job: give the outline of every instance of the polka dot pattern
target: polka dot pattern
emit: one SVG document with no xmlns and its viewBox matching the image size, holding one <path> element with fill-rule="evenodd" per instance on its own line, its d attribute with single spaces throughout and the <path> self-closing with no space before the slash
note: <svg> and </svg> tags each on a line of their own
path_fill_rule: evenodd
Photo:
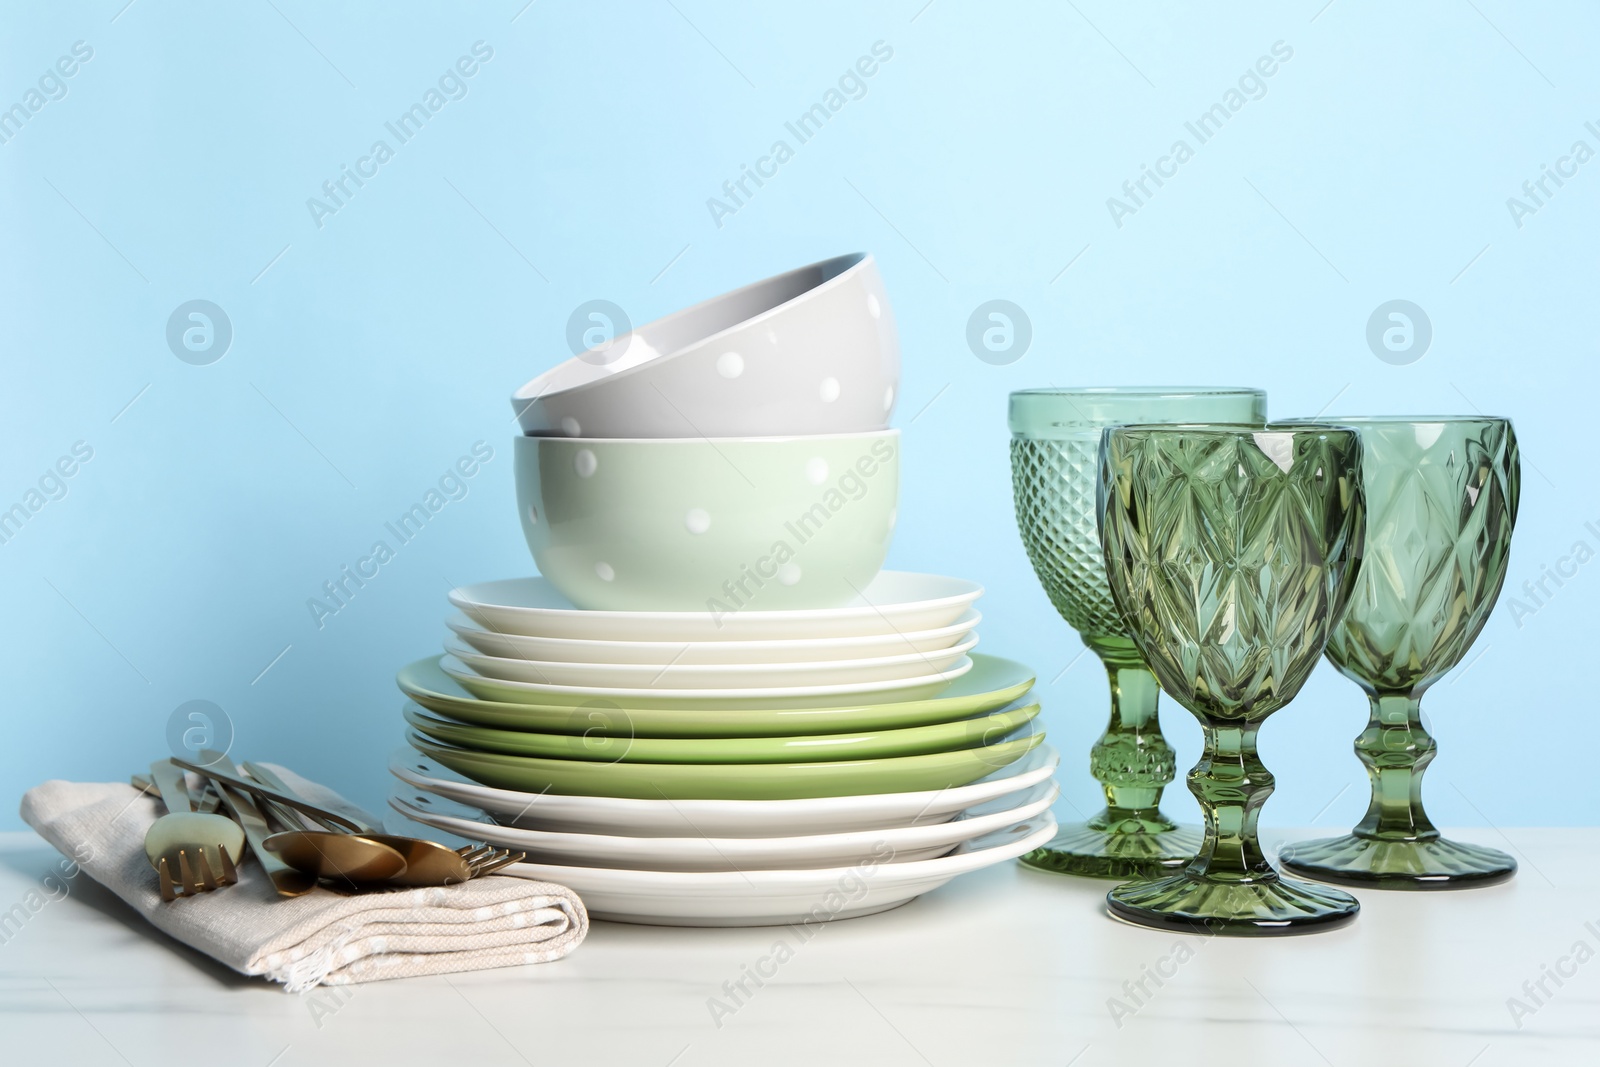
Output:
<svg viewBox="0 0 1600 1067">
<path fill-rule="evenodd" d="M 598 467 L 598 459 L 592 450 L 585 448 L 578 451 L 574 458 L 574 470 L 580 477 L 587 478 L 593 476 Z"/>
<path fill-rule="evenodd" d="M 687 530 L 693 534 L 702 534 L 708 531 L 711 525 L 711 517 L 706 510 L 699 508 L 691 508 L 686 513 L 684 523 Z"/>
<path fill-rule="evenodd" d="M 745 368 L 745 363 L 743 358 L 739 353 L 730 351 L 723 354 L 717 360 L 716 367 L 719 375 L 726 379 L 735 379 L 741 376 Z"/>
<path fill-rule="evenodd" d="M 608 563 L 601 561 L 595 564 L 595 572 L 601 581 L 610 582 L 615 579 L 615 571 Z"/>
<path fill-rule="evenodd" d="M 570 437 L 577 437 L 581 436 L 581 427 L 577 419 L 571 416 L 567 416 L 561 419 L 561 426 L 564 433 Z"/>
<path fill-rule="evenodd" d="M 820 399 L 825 403 L 832 403 L 840 397 L 841 388 L 839 380 L 833 377 L 827 377 L 821 381 L 819 389 Z"/>
<path fill-rule="evenodd" d="M 795 563 L 791 561 L 780 566 L 777 573 L 778 582 L 786 586 L 794 586 L 799 582 L 802 576 L 800 567 Z"/>
<path fill-rule="evenodd" d="M 818 457 L 814 457 L 805 464 L 805 477 L 814 485 L 821 485 L 827 480 L 829 473 L 829 467 L 825 459 Z"/>
</svg>

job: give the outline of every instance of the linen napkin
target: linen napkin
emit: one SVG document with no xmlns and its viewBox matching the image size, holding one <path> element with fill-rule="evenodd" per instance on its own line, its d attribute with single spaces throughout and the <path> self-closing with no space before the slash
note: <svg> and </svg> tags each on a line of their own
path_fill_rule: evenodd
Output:
<svg viewBox="0 0 1600 1067">
<path fill-rule="evenodd" d="M 25 793 L 20 815 L 44 838 L 165 933 L 241 973 L 283 983 L 290 994 L 314 987 L 546 962 L 565 957 L 583 941 L 589 928 L 588 914 L 576 893 L 560 885 L 493 874 L 449 887 L 395 889 L 348 895 L 320 887 L 301 897 L 280 897 L 251 856 L 239 863 L 237 885 L 164 903 L 143 846 L 146 830 L 165 809 L 159 800 L 122 783 L 75 783 L 53 779 Z M 377 822 L 330 790 L 273 767 L 306 800 L 373 825 Z"/>
</svg>

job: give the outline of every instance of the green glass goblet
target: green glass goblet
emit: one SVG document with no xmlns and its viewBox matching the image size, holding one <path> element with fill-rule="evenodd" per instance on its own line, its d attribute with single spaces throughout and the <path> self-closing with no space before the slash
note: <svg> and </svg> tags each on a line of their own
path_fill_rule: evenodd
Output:
<svg viewBox="0 0 1600 1067">
<path fill-rule="evenodd" d="M 1175 755 L 1161 733 L 1158 718 L 1159 686 L 1129 637 L 1107 587 L 1096 504 L 1101 430 L 1122 423 L 1222 422 L 1258 425 L 1266 419 L 1266 395 L 1256 388 L 1037 388 L 1011 394 L 1009 416 L 1015 514 L 1026 552 L 1052 604 L 1101 660 L 1109 676 L 1111 700 L 1109 725 L 1089 754 L 1089 771 L 1102 787 L 1106 807 L 1085 821 L 1063 824 L 1055 839 L 1021 858 L 1023 864 L 1042 870 L 1088 876 L 1127 878 L 1177 869 L 1193 858 L 1202 840 L 1198 827 L 1176 824 L 1159 809 L 1163 789 L 1176 775 Z"/>
<path fill-rule="evenodd" d="M 1285 868 L 1324 881 L 1386 889 L 1447 889 L 1489 885 L 1512 877 L 1517 862 L 1503 851 L 1444 839 L 1423 810 L 1421 777 L 1437 748 L 1419 708 L 1424 692 L 1463 658 L 1485 624 L 1505 579 L 1520 482 L 1518 449 L 1511 422 L 1497 417 L 1331 419 L 1359 430 L 1363 447 L 1362 466 L 1367 517 L 1363 564 L 1346 613 L 1329 638 L 1326 657 L 1369 695 L 1371 721 L 1355 743 L 1355 753 L 1368 770 L 1372 792 L 1368 813 L 1348 836 L 1297 843 L 1279 853 Z"/>
<path fill-rule="evenodd" d="M 1330 928 L 1352 920 L 1360 905 L 1343 891 L 1281 878 L 1260 847 L 1256 822 L 1274 782 L 1257 755 L 1257 733 L 1266 717 L 1292 700 L 1315 666 L 1353 584 L 1362 517 L 1359 440 L 1356 431 L 1337 427 L 1148 427 L 1108 428 L 1102 446 L 1101 530 L 1110 590 L 1138 648 L 1166 692 L 1200 719 L 1204 734 L 1204 754 L 1187 778 L 1205 816 L 1205 839 L 1197 856 L 1177 875 L 1121 885 L 1107 895 L 1113 917 L 1158 928 L 1242 935 L 1290 934 Z"/>
</svg>

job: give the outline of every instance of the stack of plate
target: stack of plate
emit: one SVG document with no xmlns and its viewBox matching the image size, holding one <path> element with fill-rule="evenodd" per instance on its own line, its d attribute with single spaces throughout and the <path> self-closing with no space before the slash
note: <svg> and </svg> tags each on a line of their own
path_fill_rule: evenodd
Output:
<svg viewBox="0 0 1600 1067">
<path fill-rule="evenodd" d="M 973 653 L 980 586 L 955 578 L 887 571 L 879 573 L 852 603 L 832 608 L 734 612 L 718 618 L 704 611 L 609 611 L 576 609 L 542 577 L 493 582 L 453 589 L 447 656 L 412 663 L 399 674 L 412 749 L 394 759 L 396 820 L 528 853 L 510 872 L 575 888 L 596 918 L 680 925 L 749 925 L 844 918 L 887 910 L 962 874 L 1022 855 L 1052 837 L 1055 757 L 1036 728 L 1037 705 L 1022 701 L 1034 677 L 1014 661 Z"/>
</svg>

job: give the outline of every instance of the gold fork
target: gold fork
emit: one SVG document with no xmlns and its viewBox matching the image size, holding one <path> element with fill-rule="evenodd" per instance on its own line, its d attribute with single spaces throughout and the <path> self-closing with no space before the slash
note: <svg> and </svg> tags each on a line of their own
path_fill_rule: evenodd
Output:
<svg viewBox="0 0 1600 1067">
<path fill-rule="evenodd" d="M 237 852 L 242 843 L 242 833 L 233 822 L 210 811 L 194 811 L 181 771 L 166 760 L 151 764 L 150 778 L 168 809 L 152 826 L 146 837 L 146 852 L 158 874 L 161 899 L 168 902 L 178 899 L 180 887 L 184 896 L 193 896 L 237 883 L 237 873 L 230 851 Z M 208 855 L 213 849 L 217 860 L 215 872 Z"/>
</svg>

